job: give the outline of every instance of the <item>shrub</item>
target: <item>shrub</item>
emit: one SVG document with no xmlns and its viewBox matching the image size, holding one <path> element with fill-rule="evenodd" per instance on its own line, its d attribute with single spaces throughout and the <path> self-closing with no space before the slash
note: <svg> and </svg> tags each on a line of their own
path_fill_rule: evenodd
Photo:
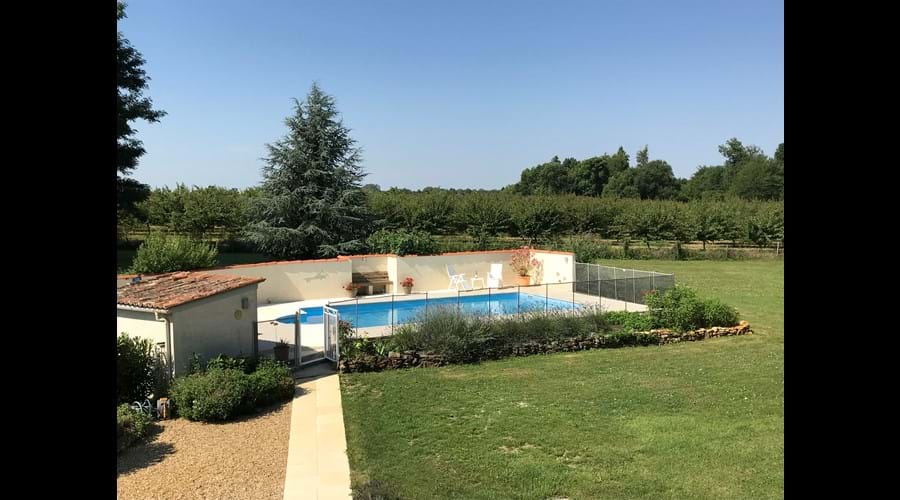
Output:
<svg viewBox="0 0 900 500">
<path fill-rule="evenodd" d="M 151 233 L 138 249 L 130 270 L 133 273 L 144 273 L 151 274 L 181 271 L 214 266 L 217 261 L 218 252 L 214 246 L 179 235 L 168 235 L 161 233 Z"/>
<path fill-rule="evenodd" d="M 294 394 L 294 381 L 290 369 L 282 363 L 265 359 L 260 361 L 256 369 L 249 375 L 250 391 L 255 406 L 264 406 L 279 402 L 290 400 Z"/>
<path fill-rule="evenodd" d="M 598 241 L 591 235 L 578 235 L 570 238 L 561 245 L 561 250 L 574 252 L 576 261 L 590 263 L 602 259 L 620 258 L 624 255 L 620 252 L 616 253 L 609 244 Z"/>
<path fill-rule="evenodd" d="M 622 326 L 624 331 L 639 332 L 643 332 L 648 331 L 654 328 L 654 321 L 652 316 L 648 314 L 635 312 L 613 311 L 605 314 L 605 318 L 609 323 Z"/>
<path fill-rule="evenodd" d="M 186 374 L 189 375 L 197 373 L 201 373 L 205 371 L 205 367 L 199 354 L 193 352 L 189 360 Z"/>
<path fill-rule="evenodd" d="M 224 354 L 219 354 L 219 355 L 209 360 L 206 365 L 206 370 L 221 369 L 232 369 L 241 371 L 247 374 L 254 372 L 257 369 L 258 363 L 256 359 L 251 357 L 231 357 Z"/>
<path fill-rule="evenodd" d="M 707 299 L 704 303 L 704 321 L 707 326 L 735 326 L 738 322 L 739 316 L 737 312 L 734 308 L 715 299 Z"/>
<path fill-rule="evenodd" d="M 381 229 L 372 234 L 367 240 L 367 244 L 371 251 L 375 253 L 389 253 L 399 255 L 415 254 L 420 255 L 427 255 L 437 253 L 438 245 L 434 237 L 427 232 L 416 230 L 409 231 L 400 229 L 394 230 Z"/>
<path fill-rule="evenodd" d="M 603 315 L 595 311 L 587 311 L 575 316 L 561 312 L 538 312 L 526 313 L 519 317 L 507 317 L 491 320 L 482 316 L 461 313 L 454 308 L 434 308 L 416 318 L 413 322 L 401 325 L 390 341 L 397 350 L 409 350 L 442 354 L 450 362 L 464 362 L 495 357 L 509 351 L 515 346 L 530 342 L 543 342 L 568 338 L 582 338 L 592 336 L 609 328 Z"/>
<path fill-rule="evenodd" d="M 622 331 L 611 334 L 607 336 L 607 346 L 612 347 L 618 347 L 635 346 L 639 345 L 644 346 L 659 344 L 659 337 L 654 334 L 634 332 L 635 331 Z"/>
<path fill-rule="evenodd" d="M 252 409 L 251 387 L 247 376 L 241 371 L 230 369 L 214 369 L 203 373 L 197 373 L 183 377 L 176 378 L 171 389 L 172 398 L 179 415 L 190 420 L 211 421 L 225 421 Z"/>
<path fill-rule="evenodd" d="M 127 404 L 120 404 L 117 408 L 117 451 L 120 452 L 138 442 L 146 437 L 154 427 L 154 425 L 149 416 L 134 410 Z"/>
<path fill-rule="evenodd" d="M 156 361 L 152 342 L 145 338 L 131 337 L 123 332 L 117 338 L 117 400 L 121 403 L 129 403 L 147 398 L 154 389 L 154 369 Z"/>
<path fill-rule="evenodd" d="M 343 339 L 339 342 L 340 350 L 340 356 L 351 358 L 362 355 L 374 355 L 383 356 L 396 347 L 390 338 L 374 340 L 364 337 L 351 336 Z"/>
<path fill-rule="evenodd" d="M 338 330 L 339 338 L 338 346 L 340 351 L 340 356 L 350 358 L 366 354 L 375 354 L 374 342 L 365 337 L 356 335 L 351 323 L 344 320 L 339 320 Z"/>
<path fill-rule="evenodd" d="M 587 309 L 580 312 L 580 313 L 577 317 L 584 323 L 588 331 L 592 334 L 607 331 L 610 329 L 610 323 L 603 312 L 598 309 L 597 310 L 591 309 Z"/>
<path fill-rule="evenodd" d="M 206 370 L 176 378 L 171 391 L 173 401 L 180 416 L 193 420 L 208 421 L 224 421 L 249 412 L 254 408 L 292 399 L 294 392 L 294 383 L 290 369 L 282 363 L 265 359 L 257 361 L 250 358 L 235 358 L 220 355 L 208 361 Z"/>
<path fill-rule="evenodd" d="M 153 390 L 153 394 L 155 398 L 164 397 L 168 397 L 172 380 L 170 368 L 165 355 L 158 351 L 154 357 L 152 370 Z"/>
<path fill-rule="evenodd" d="M 452 360 L 462 360 L 467 359 L 469 355 L 488 339 L 487 320 L 478 315 L 463 314 L 452 307 L 436 307 L 416 317 L 413 323 L 407 323 L 400 326 L 392 337 L 391 341 L 397 350 L 412 350 L 441 353 Z"/>
<path fill-rule="evenodd" d="M 656 328 L 669 328 L 679 331 L 684 331 L 715 326 L 731 326 L 737 323 L 738 315 L 735 309 L 715 299 L 700 299 L 693 290 L 678 284 L 664 293 L 651 293 L 646 296 L 646 302 Z"/>
</svg>

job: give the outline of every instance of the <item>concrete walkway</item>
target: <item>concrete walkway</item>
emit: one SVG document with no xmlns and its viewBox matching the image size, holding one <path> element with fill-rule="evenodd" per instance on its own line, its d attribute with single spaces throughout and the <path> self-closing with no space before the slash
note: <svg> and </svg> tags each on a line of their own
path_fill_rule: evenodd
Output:
<svg viewBox="0 0 900 500">
<path fill-rule="evenodd" d="M 291 427 L 284 490 L 284 500 L 307 499 L 351 499 L 349 462 L 346 452 L 346 442 L 338 376 L 327 363 L 320 363 L 295 374 L 299 378 L 291 410 Z"/>
</svg>

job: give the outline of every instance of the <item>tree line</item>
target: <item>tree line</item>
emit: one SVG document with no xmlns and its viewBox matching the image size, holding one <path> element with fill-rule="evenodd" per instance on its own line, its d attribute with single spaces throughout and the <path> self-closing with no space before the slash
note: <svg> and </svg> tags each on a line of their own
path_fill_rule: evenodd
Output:
<svg viewBox="0 0 900 500">
<path fill-rule="evenodd" d="M 288 130 L 282 139 L 268 145 L 261 186 L 243 190 L 213 186 L 189 188 L 182 185 L 154 189 L 125 216 L 120 216 L 120 224 L 159 226 L 200 239 L 213 232 L 241 239 L 257 251 L 279 258 L 310 258 L 362 252 L 387 242 L 396 247 L 435 247 L 424 235 L 469 235 L 475 249 L 485 249 L 493 238 L 504 236 L 519 237 L 524 244 L 544 243 L 566 235 L 587 234 L 629 242 L 673 241 L 677 243 L 721 241 L 762 245 L 783 241 L 783 201 L 745 200 L 721 186 L 739 181 L 763 153 L 730 140 L 723 148 L 727 163 L 720 167 L 722 183 L 708 182 L 701 192 L 719 190 L 716 196 L 699 196 L 686 202 L 668 193 L 688 188 L 651 181 L 668 168 L 661 160 L 650 161 L 645 148 L 638 154 L 637 167 L 629 167 L 627 155 L 622 151 L 599 163 L 617 165 L 601 196 L 567 193 L 521 192 L 521 187 L 496 191 L 429 188 L 418 191 L 393 188 L 385 191 L 374 185 L 364 185 L 359 150 L 338 117 L 334 99 L 314 84 L 304 101 L 295 101 L 294 113 L 285 120 Z M 558 164 L 566 169 L 546 178 L 563 181 L 553 189 L 583 185 L 563 173 L 604 171 L 568 160 Z M 623 175 L 633 176 L 635 187 L 623 182 L 623 190 L 631 189 L 649 196 L 606 196 Z M 528 180 L 547 173 L 539 168 L 523 175 Z M 380 243 L 369 240 L 377 230 Z M 702 173 L 704 183 L 715 176 Z"/>
<path fill-rule="evenodd" d="M 358 252 L 364 249 L 363 241 L 378 229 L 397 231 L 420 231 L 435 235 L 468 235 L 476 246 L 486 247 L 491 238 L 506 236 L 521 237 L 524 243 L 544 242 L 562 236 L 577 234 L 592 234 L 601 238 L 650 242 L 654 241 L 709 242 L 718 241 L 764 245 L 783 242 L 783 202 L 743 200 L 736 198 L 691 201 L 616 199 L 566 195 L 523 195 L 507 192 L 495 193 L 471 191 L 467 192 L 434 189 L 417 192 L 391 189 L 384 191 L 362 191 L 359 200 L 368 213 L 367 229 L 360 232 Z M 261 188 L 238 190 L 214 186 L 189 188 L 181 184 L 174 189 L 156 188 L 146 200 L 137 204 L 140 215 L 135 224 L 146 224 L 165 228 L 172 232 L 203 238 L 212 233 L 242 237 L 254 219 L 254 200 L 261 199 Z M 302 256 L 308 257 L 323 255 L 309 248 Z"/>
<path fill-rule="evenodd" d="M 725 160 L 722 165 L 701 167 L 690 180 L 676 179 L 665 160 L 650 160 L 647 147 L 637 153 L 634 167 L 622 147 L 616 153 L 580 160 L 558 159 L 523 171 L 519 182 L 501 190 L 427 188 L 419 191 L 394 188 L 384 191 L 374 184 L 362 185 L 366 174 L 361 166 L 361 152 L 341 120 L 334 98 L 313 84 L 304 101 L 295 100 L 293 112 L 285 119 L 286 135 L 267 146 L 260 186 L 242 190 L 213 186 L 152 189 L 129 178 L 144 150 L 131 124 L 137 119 L 156 122 L 165 114 L 152 108 L 152 101 L 143 95 L 148 79 L 142 67 L 144 60 L 119 32 L 117 41 L 118 91 L 117 177 L 119 184 L 118 211 L 120 228 L 127 230 L 141 225 L 160 227 L 199 240 L 213 233 L 244 241 L 255 250 L 278 258 L 311 258 L 357 253 L 379 245 L 399 248 L 432 247 L 430 236 L 468 234 L 475 248 L 486 248 L 490 239 L 503 236 L 519 237 L 525 243 L 545 242 L 565 235 L 584 234 L 630 241 L 701 241 L 748 242 L 763 245 L 783 239 L 783 142 L 770 159 L 759 148 L 731 139 L 719 148 Z M 124 4 L 117 3 L 118 19 L 124 18 Z"/>
<path fill-rule="evenodd" d="M 606 154 L 581 160 L 567 158 L 561 161 L 556 156 L 548 162 L 524 170 L 518 183 L 505 187 L 504 191 L 527 195 L 571 194 L 595 197 L 685 201 L 707 199 L 723 199 L 730 196 L 756 200 L 784 200 L 784 142 L 778 145 L 773 156 L 769 157 L 757 146 L 745 145 L 736 138 L 732 138 L 718 148 L 724 159 L 722 165 L 700 166 L 690 179 L 679 179 L 674 176 L 672 168 L 665 160 L 658 159 L 650 160 L 647 146 L 637 152 L 635 166 L 631 165 L 629 156 L 621 146 L 615 154 Z"/>
</svg>

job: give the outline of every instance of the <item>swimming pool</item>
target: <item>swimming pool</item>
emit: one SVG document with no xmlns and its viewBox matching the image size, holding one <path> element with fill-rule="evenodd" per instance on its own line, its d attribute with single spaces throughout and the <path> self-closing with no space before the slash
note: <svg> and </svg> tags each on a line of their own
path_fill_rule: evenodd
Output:
<svg viewBox="0 0 900 500">
<path fill-rule="evenodd" d="M 507 315 L 522 312 L 552 310 L 569 310 L 581 308 L 580 304 L 521 292 L 509 292 L 486 295 L 473 295 L 432 299 L 427 299 L 427 307 L 460 307 L 465 313 L 489 315 Z M 404 300 L 376 302 L 352 303 L 340 304 L 333 306 L 340 314 L 341 318 L 360 328 L 407 323 L 426 310 L 426 299 L 418 299 Z M 313 324 L 322 323 L 323 311 L 322 307 L 302 308 L 305 313 L 301 318 L 301 324 Z M 291 324 L 295 323 L 295 315 L 289 315 L 277 319 L 278 322 Z"/>
</svg>

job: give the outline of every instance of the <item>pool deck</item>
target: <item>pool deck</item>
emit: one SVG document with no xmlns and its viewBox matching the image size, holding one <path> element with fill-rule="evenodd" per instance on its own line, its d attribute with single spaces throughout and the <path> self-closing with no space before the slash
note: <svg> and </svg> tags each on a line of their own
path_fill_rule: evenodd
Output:
<svg viewBox="0 0 900 500">
<path fill-rule="evenodd" d="M 296 313 L 297 309 L 310 308 L 319 308 L 326 304 L 337 305 L 346 305 L 356 303 L 379 303 L 383 302 L 447 298 L 504 293 L 512 293 L 516 291 L 516 286 L 511 287 L 462 291 L 442 289 L 423 292 L 414 292 L 408 295 L 376 295 L 354 298 L 340 297 L 262 305 L 257 308 L 257 315 L 260 321 L 272 320 Z M 571 284 L 551 284 L 522 287 L 522 292 L 536 296 L 576 303 L 585 306 L 599 306 L 602 311 L 647 311 L 647 306 L 640 304 L 572 292 Z M 294 324 L 270 324 L 260 323 L 260 352 L 265 353 L 271 350 L 275 343 L 282 339 L 293 345 L 294 341 Z M 305 353 L 309 351 L 321 351 L 324 345 L 324 333 L 322 324 L 311 324 L 303 323 L 301 327 L 301 344 Z M 392 335 L 392 325 L 360 328 L 357 332 L 362 336 L 371 338 Z"/>
</svg>

